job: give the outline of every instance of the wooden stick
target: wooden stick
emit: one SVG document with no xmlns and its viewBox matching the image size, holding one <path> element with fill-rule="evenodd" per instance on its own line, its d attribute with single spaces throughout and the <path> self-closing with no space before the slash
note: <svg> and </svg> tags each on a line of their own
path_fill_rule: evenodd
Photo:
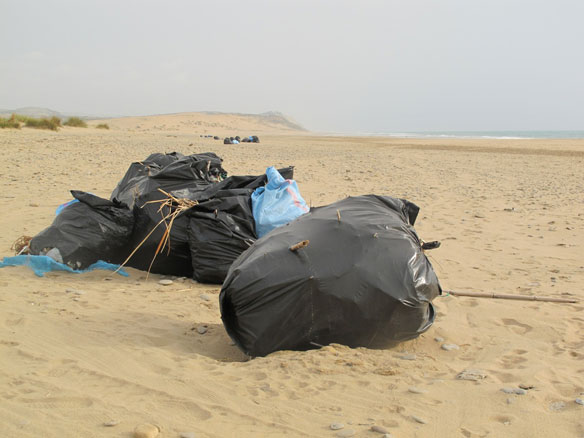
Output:
<svg viewBox="0 0 584 438">
<path fill-rule="evenodd" d="M 511 294 L 485 293 L 487 292 L 465 292 L 447 291 L 443 291 L 449 294 L 455 296 L 460 296 L 482 298 L 505 299 L 513 300 L 534 301 L 548 302 L 565 303 L 576 303 L 580 301 L 573 298 L 568 299 L 564 298 L 549 297 L 541 296 L 517 295 Z"/>
<path fill-rule="evenodd" d="M 309 240 L 304 240 L 302 241 L 297 243 L 293 245 L 288 249 L 293 252 L 305 247 L 308 246 L 309 242 Z"/>
<path fill-rule="evenodd" d="M 341 221 L 341 219 L 340 210 L 337 209 L 337 217 L 339 224 Z"/>
</svg>

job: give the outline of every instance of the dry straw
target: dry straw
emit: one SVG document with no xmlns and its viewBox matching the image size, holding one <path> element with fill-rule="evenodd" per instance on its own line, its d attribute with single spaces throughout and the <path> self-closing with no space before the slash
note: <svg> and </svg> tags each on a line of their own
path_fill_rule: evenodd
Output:
<svg viewBox="0 0 584 438">
<path fill-rule="evenodd" d="M 198 201 L 182 198 L 177 198 L 171 194 L 159 188 L 159 191 L 167 197 L 163 199 L 146 202 L 141 208 L 149 204 L 160 204 L 157 212 L 161 214 L 162 218 L 147 235 L 137 246 L 127 258 L 120 266 L 116 272 L 123 267 L 161 224 L 164 224 L 166 228 L 154 254 L 153 258 L 148 269 L 148 275 L 158 254 L 166 248 L 169 255 L 170 253 L 170 235 L 174 221 L 179 215 L 197 205 Z"/>
<path fill-rule="evenodd" d="M 18 238 L 11 246 L 11 250 L 15 251 L 16 256 L 17 255 L 28 254 L 30 249 L 30 242 L 33 238 L 31 236 L 23 235 Z"/>
</svg>

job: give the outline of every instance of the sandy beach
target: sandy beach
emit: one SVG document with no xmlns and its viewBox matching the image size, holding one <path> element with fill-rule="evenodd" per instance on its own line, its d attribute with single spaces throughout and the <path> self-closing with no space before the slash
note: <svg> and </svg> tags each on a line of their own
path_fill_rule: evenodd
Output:
<svg viewBox="0 0 584 438">
<path fill-rule="evenodd" d="M 5 437 L 131 437 L 136 425 L 150 423 L 160 427 L 159 437 L 335 437 L 352 429 L 356 437 L 382 437 L 384 428 L 393 437 L 584 437 L 584 407 L 575 401 L 584 397 L 584 140 L 515 140 L 415 139 L 320 136 L 238 116 L 186 114 L 89 122 L 90 128 L 63 128 L 58 131 L 0 129 L 0 149 L 4 156 L 0 174 L 1 256 L 12 256 L 11 245 L 21 235 L 34 235 L 52 223 L 57 206 L 72 198 L 68 190 L 79 189 L 107 198 L 131 163 L 156 152 L 217 152 L 229 174 L 262 174 L 268 166 L 296 166 L 294 175 L 304 199 L 313 206 L 324 205 L 348 196 L 374 193 L 409 199 L 421 208 L 415 228 L 425 241 L 440 240 L 443 246 L 428 253 L 444 290 L 540 295 L 581 299 L 577 305 L 454 297 L 447 294 L 433 301 L 438 311 L 435 324 L 422 336 L 391 349 L 374 350 L 333 345 L 307 352 L 285 351 L 250 360 L 232 344 L 223 327 L 218 306 L 219 285 L 201 285 L 189 279 L 177 279 L 169 286 L 159 285 L 160 276 L 128 268 L 129 278 L 98 270 L 87 274 L 50 273 L 41 278 L 25 267 L 0 268 L 0 434 Z M 200 136 L 205 135 L 259 135 L 262 143 L 231 145 Z M 458 379 L 459 374 L 471 370 L 477 380 Z M 96 123 L 109 123 L 111 130 L 94 129 Z M 444 350 L 442 344 L 455 344 L 459 349 Z M 330 423 L 342 423 L 343 429 L 331 430 Z M 209 328 L 203 335 L 196 330 L 202 324 Z"/>
</svg>

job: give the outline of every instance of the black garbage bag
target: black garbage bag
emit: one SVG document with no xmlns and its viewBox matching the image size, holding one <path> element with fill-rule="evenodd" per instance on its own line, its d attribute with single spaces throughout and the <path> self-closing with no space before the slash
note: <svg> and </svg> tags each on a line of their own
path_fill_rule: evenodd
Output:
<svg viewBox="0 0 584 438">
<path fill-rule="evenodd" d="M 403 340 L 414 338 L 429 328 L 434 320 L 435 314 L 431 300 L 441 293 L 441 287 L 430 263 L 421 249 L 421 243 L 413 227 L 419 208 L 408 201 L 373 195 L 348 198 L 327 206 L 316 208 L 287 225 L 274 230 L 259 240 L 233 263 L 224 282 L 220 295 L 220 305 L 223 323 L 230 336 L 243 351 L 252 356 L 262 356 L 281 349 L 306 349 L 338 342 L 353 347 L 383 348 Z M 309 241 L 307 246 L 294 251 L 289 248 L 304 240 Z"/>
<path fill-rule="evenodd" d="M 33 255 L 46 254 L 53 249 L 50 255 L 58 261 L 66 264 L 74 269 L 83 269 L 100 260 L 112 263 L 119 264 L 123 262 L 126 248 L 130 239 L 134 224 L 134 217 L 132 212 L 127 206 L 115 201 L 110 201 L 82 191 L 74 190 L 70 192 L 78 202 L 70 204 L 58 214 L 52 225 L 41 232 L 30 241 L 30 250 Z"/>
<path fill-rule="evenodd" d="M 122 180 L 118 184 L 112 193 L 110 199 L 120 201 L 132 208 L 138 199 L 158 191 L 159 188 L 167 192 L 176 190 L 193 188 L 195 191 L 199 191 L 227 176 L 227 172 L 221 167 L 222 159 L 214 153 L 210 152 L 185 156 L 179 153 L 174 152 L 168 154 L 156 153 L 151 155 L 143 161 L 132 163 Z"/>
<path fill-rule="evenodd" d="M 251 210 L 251 192 L 267 183 L 267 177 L 265 173 L 261 175 L 231 176 L 220 182 L 212 185 L 202 191 L 190 194 L 189 199 L 197 201 L 204 205 L 193 209 L 196 217 L 181 215 L 176 218 L 170 235 L 173 245 L 170 252 L 180 253 L 180 259 L 168 260 L 166 255 L 160 254 L 155 262 L 153 272 L 163 273 L 163 269 L 167 271 L 174 268 L 165 266 L 172 264 L 180 267 L 183 273 L 174 275 L 192 276 L 197 281 L 208 283 L 221 283 L 230 264 L 241 252 L 249 246 L 249 242 L 256 239 L 255 230 L 255 224 Z M 205 204 L 205 201 L 216 199 L 223 200 L 217 205 L 224 210 L 225 214 L 221 216 L 222 225 L 218 221 L 213 225 L 232 227 L 231 220 L 238 223 L 240 228 L 229 240 L 234 246 L 222 256 L 222 262 L 214 269 L 209 266 L 213 261 L 213 251 L 218 247 L 227 245 L 225 234 L 212 234 L 207 230 L 204 235 L 195 236 L 194 231 L 206 229 L 211 225 L 207 216 L 207 222 L 198 227 L 195 223 L 197 216 L 197 211 L 203 216 L 206 208 L 210 208 L 215 203 Z M 146 254 L 153 253 L 162 235 L 162 230 L 153 234 L 154 238 L 150 239 L 150 247 L 140 254 Z M 285 179 L 293 179 L 294 167 L 290 166 L 278 170 Z M 197 239 L 207 240 L 202 249 L 193 249 Z M 237 201 L 223 199 L 232 197 L 238 197 Z M 191 249 L 186 256 L 185 251 L 189 244 Z M 193 237 L 189 238 L 188 232 L 189 228 Z M 187 269 L 186 265 L 187 261 L 191 264 Z M 159 264 L 165 264 L 164 269 Z M 197 266 L 196 271 L 192 269 Z M 136 256 L 141 257 L 137 252 Z"/>
<path fill-rule="evenodd" d="M 217 197 L 201 203 L 190 210 L 189 235 L 189 243 L 193 269 L 193 277 L 197 282 L 221 284 L 234 260 L 254 243 L 257 238 L 251 205 L 251 194 L 254 189 L 233 189 L 217 194 Z"/>
<path fill-rule="evenodd" d="M 195 194 L 193 193 L 189 198 L 200 202 L 215 197 L 234 196 L 229 194 L 236 189 L 249 189 L 254 190 L 265 185 L 267 182 L 267 177 L 265 173 L 261 175 L 248 175 L 242 176 L 238 175 L 230 176 L 217 183 L 207 187 L 202 191 Z M 294 175 L 294 166 L 289 166 L 285 168 L 278 169 L 278 172 L 286 179 L 293 179 Z"/>
</svg>

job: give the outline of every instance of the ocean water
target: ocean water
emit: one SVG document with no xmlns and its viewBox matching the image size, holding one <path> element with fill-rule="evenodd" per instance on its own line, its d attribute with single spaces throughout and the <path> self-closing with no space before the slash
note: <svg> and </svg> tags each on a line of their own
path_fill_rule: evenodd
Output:
<svg viewBox="0 0 584 438">
<path fill-rule="evenodd" d="M 409 132 L 398 132 L 376 133 L 369 135 L 404 138 L 462 138 L 509 139 L 584 139 L 584 130 L 551 130 L 549 131 L 431 131 Z"/>
</svg>

